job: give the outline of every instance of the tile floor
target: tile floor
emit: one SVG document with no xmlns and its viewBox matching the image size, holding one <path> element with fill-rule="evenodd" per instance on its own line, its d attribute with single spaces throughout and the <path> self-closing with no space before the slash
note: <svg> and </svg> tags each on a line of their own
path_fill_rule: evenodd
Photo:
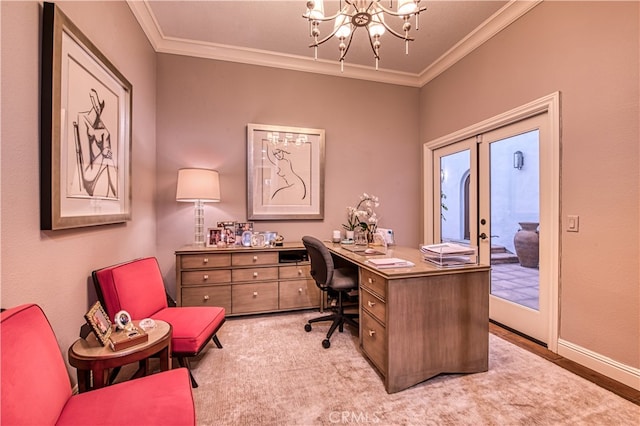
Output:
<svg viewBox="0 0 640 426">
<path fill-rule="evenodd" d="M 519 263 L 492 264 L 492 273 L 491 294 L 498 297 L 503 298 L 536 310 L 540 309 L 538 296 L 539 288 L 539 269 L 522 267 Z"/>
</svg>

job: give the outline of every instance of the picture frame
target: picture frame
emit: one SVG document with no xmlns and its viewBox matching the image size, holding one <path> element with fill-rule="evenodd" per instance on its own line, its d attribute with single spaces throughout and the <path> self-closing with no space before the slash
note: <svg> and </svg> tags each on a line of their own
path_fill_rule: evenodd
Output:
<svg viewBox="0 0 640 426">
<path fill-rule="evenodd" d="M 108 345 L 112 330 L 112 324 L 108 316 L 99 301 L 97 301 L 92 306 L 88 312 L 85 315 L 86 322 L 90 325 L 98 341 L 104 346 Z"/>
<path fill-rule="evenodd" d="M 236 221 L 226 221 L 224 222 L 217 222 L 217 228 L 221 228 L 224 234 L 224 240 L 227 245 L 236 245 L 236 235 L 235 231 L 236 227 Z"/>
<path fill-rule="evenodd" d="M 318 220 L 324 218 L 324 177 L 325 155 L 325 129 L 318 129 L 256 124 L 249 123 L 247 129 L 247 220 Z"/>
<path fill-rule="evenodd" d="M 132 85 L 118 70 L 55 4 L 44 2 L 43 9 L 41 91 L 40 188 L 40 224 L 42 230 L 56 230 L 126 222 L 131 219 L 131 141 Z"/>
<path fill-rule="evenodd" d="M 226 243 L 225 235 L 222 228 L 208 228 L 206 236 L 206 247 L 217 247 L 218 243 L 222 242 Z"/>
</svg>

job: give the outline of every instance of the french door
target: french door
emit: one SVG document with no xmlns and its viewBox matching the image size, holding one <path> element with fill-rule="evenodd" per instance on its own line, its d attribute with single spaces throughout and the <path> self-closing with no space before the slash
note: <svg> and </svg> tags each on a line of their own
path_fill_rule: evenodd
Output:
<svg viewBox="0 0 640 426">
<path fill-rule="evenodd" d="M 425 242 L 457 241 L 477 247 L 480 263 L 491 265 L 490 318 L 548 345 L 555 352 L 557 344 L 557 310 L 559 218 L 559 141 L 555 117 L 558 98 L 552 96 L 517 110 L 425 145 L 425 183 L 430 203 L 425 202 Z M 534 227 L 532 232 L 525 231 L 522 227 Z M 523 252 L 525 241 L 529 244 Z M 526 260 L 525 251 L 530 255 Z"/>
</svg>

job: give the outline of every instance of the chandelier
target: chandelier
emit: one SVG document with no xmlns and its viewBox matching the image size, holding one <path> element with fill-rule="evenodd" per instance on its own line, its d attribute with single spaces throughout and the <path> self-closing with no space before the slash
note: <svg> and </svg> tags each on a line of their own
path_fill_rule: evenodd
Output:
<svg viewBox="0 0 640 426">
<path fill-rule="evenodd" d="M 397 12 L 386 8 L 380 4 L 380 0 L 341 0 L 338 12 L 331 16 L 325 18 L 323 0 L 307 0 L 307 10 L 303 16 L 309 21 L 310 35 L 315 41 L 308 46 L 314 48 L 314 59 L 317 59 L 318 46 L 335 36 L 341 41 L 339 45 L 341 69 L 344 70 L 344 60 L 351 44 L 355 30 L 364 26 L 368 30 L 370 43 L 375 59 L 376 70 L 378 69 L 379 51 L 381 44 L 380 38 L 387 31 L 393 35 L 405 41 L 405 53 L 408 54 L 408 42 L 415 40 L 408 35 L 412 27 L 410 17 L 415 16 L 416 30 L 418 30 L 418 19 L 420 12 L 426 11 L 426 7 L 418 7 L 419 0 L 397 0 Z M 402 34 L 392 29 L 385 21 L 385 14 L 394 17 L 398 17 L 403 21 Z M 320 22 L 334 21 L 334 27 L 332 32 L 320 40 Z M 393 7 L 392 0 L 390 0 L 390 7 Z"/>
</svg>

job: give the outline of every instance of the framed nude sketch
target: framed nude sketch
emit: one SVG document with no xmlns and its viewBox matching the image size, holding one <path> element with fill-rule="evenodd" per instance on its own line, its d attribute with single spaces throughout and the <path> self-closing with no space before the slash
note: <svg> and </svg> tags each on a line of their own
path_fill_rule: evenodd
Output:
<svg viewBox="0 0 640 426">
<path fill-rule="evenodd" d="M 293 220 L 324 219 L 324 172 L 325 150 L 325 133 L 323 129 L 288 127 L 272 125 L 248 124 L 247 129 L 247 195 L 247 220 Z"/>
<path fill-rule="evenodd" d="M 131 133 L 132 85 L 72 22 L 52 3 L 43 3 L 41 107 L 41 230 L 54 230 L 123 222 L 131 219 Z"/>
</svg>

